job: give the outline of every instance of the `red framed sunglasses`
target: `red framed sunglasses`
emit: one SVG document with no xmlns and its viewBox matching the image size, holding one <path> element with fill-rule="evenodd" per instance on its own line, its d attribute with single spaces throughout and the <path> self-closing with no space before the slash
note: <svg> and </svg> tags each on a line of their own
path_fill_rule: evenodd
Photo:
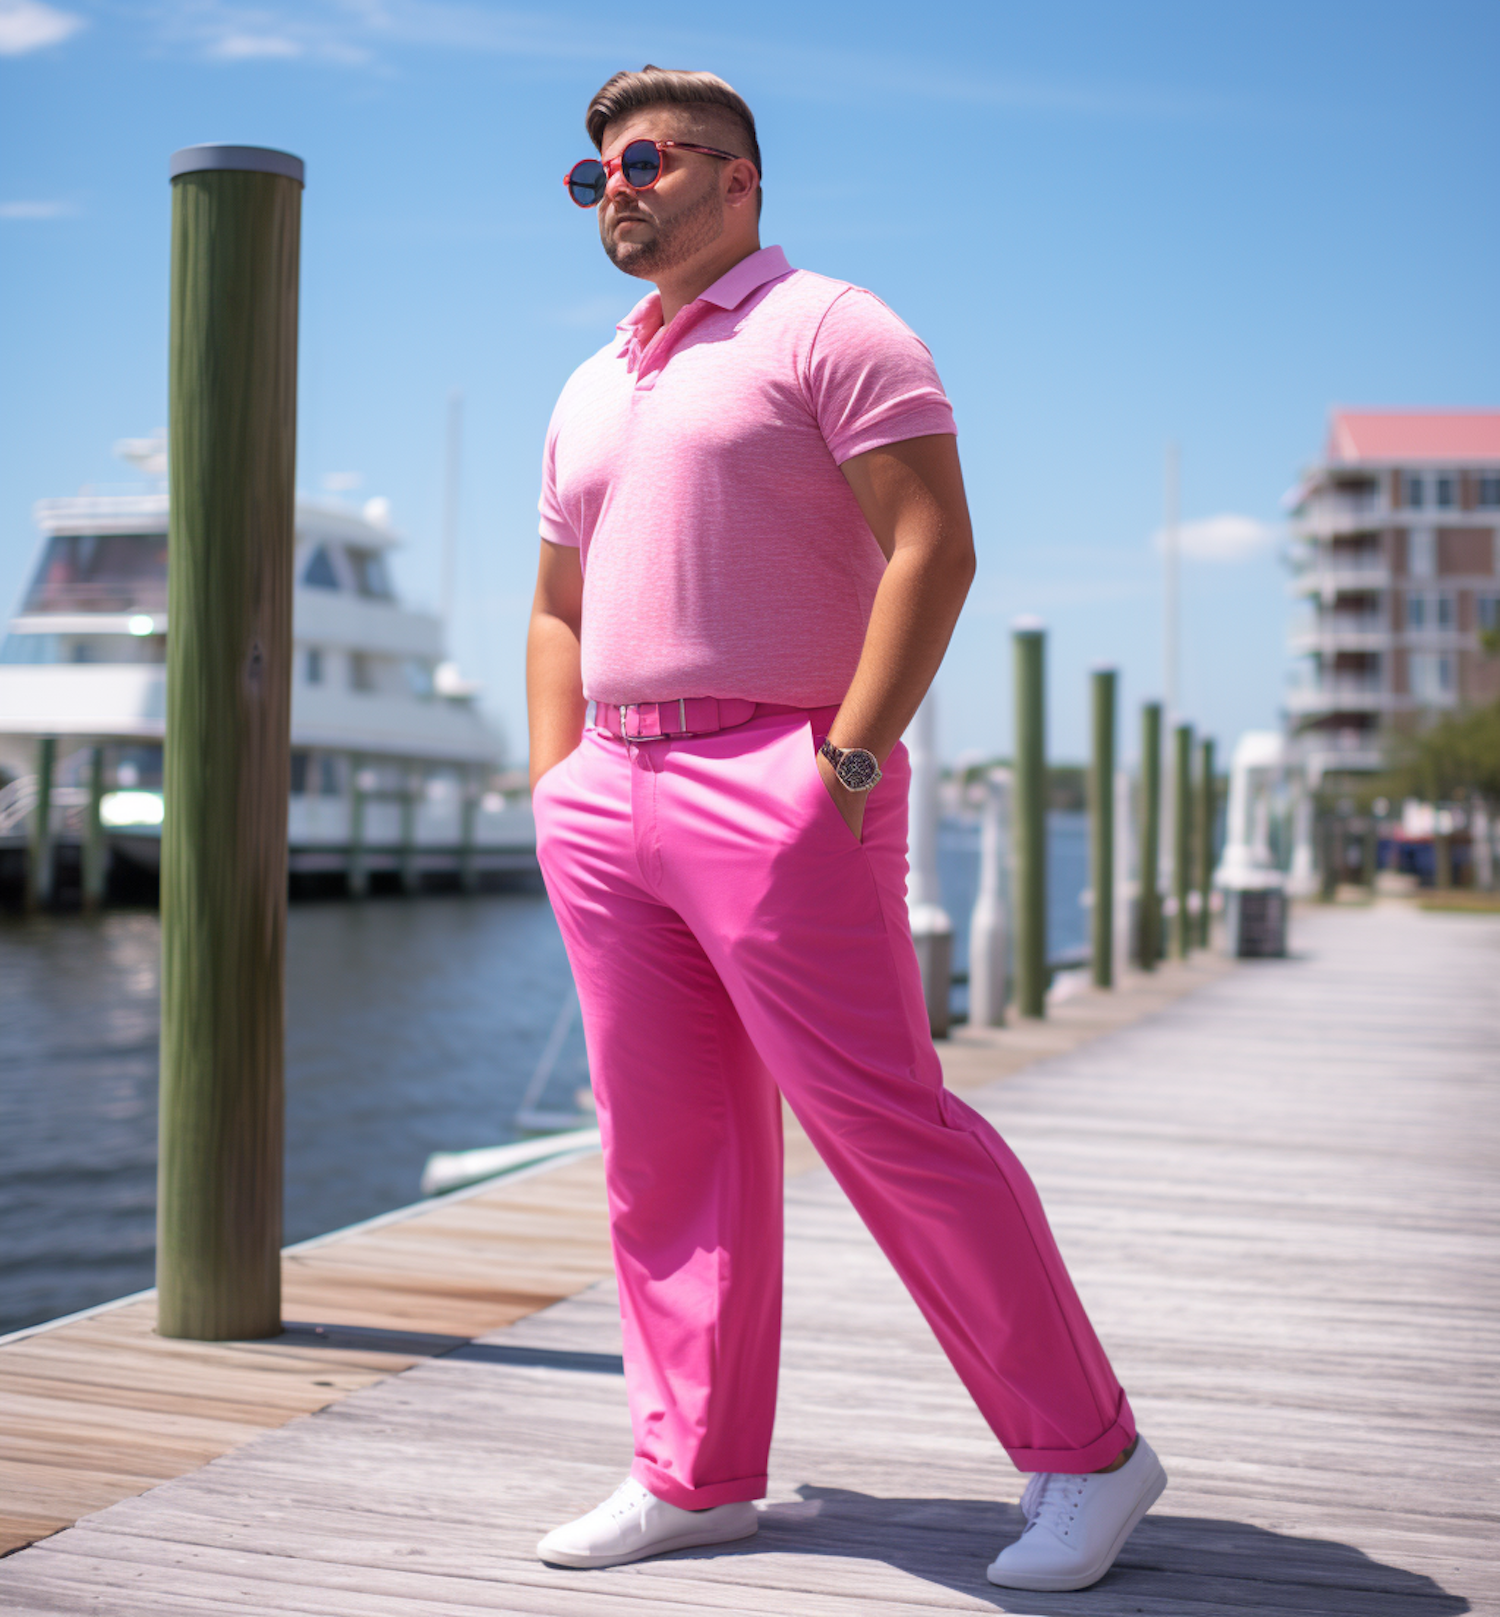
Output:
<svg viewBox="0 0 1500 1617">
<path fill-rule="evenodd" d="M 674 149 L 688 151 L 726 160 L 735 160 L 737 154 L 710 147 L 680 141 L 640 139 L 627 144 L 616 159 L 589 158 L 576 163 L 564 178 L 564 183 L 573 201 L 581 208 L 593 207 L 603 199 L 610 176 L 619 170 L 629 188 L 637 191 L 650 189 L 656 185 L 663 171 L 663 152 Z"/>
</svg>

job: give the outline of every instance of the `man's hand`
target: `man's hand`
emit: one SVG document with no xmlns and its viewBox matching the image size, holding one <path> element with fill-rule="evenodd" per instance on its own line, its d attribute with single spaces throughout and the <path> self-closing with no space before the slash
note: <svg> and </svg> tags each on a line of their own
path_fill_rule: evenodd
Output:
<svg viewBox="0 0 1500 1617">
<path fill-rule="evenodd" d="M 851 792 L 838 778 L 833 766 L 820 752 L 817 757 L 817 764 L 820 775 L 835 804 L 856 840 L 860 840 L 868 792 Z"/>
</svg>

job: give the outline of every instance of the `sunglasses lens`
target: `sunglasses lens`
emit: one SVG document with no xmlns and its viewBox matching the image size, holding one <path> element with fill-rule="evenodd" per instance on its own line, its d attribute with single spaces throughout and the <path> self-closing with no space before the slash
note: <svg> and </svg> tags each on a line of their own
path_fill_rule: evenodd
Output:
<svg viewBox="0 0 1500 1617">
<path fill-rule="evenodd" d="M 579 206 L 588 207 L 596 205 L 603 197 L 607 178 L 603 163 L 596 159 L 585 159 L 576 164 L 569 173 L 567 185 L 571 197 Z"/>
<path fill-rule="evenodd" d="M 661 157 L 653 141 L 641 140 L 628 144 L 621 155 L 621 166 L 623 177 L 628 185 L 636 189 L 647 188 L 655 183 L 661 173 Z"/>
</svg>

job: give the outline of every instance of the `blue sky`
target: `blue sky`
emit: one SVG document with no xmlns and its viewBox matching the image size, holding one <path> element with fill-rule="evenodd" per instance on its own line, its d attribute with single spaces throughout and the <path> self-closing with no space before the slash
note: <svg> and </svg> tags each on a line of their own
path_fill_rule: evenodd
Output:
<svg viewBox="0 0 1500 1617">
<path fill-rule="evenodd" d="M 799 264 L 874 288 L 929 342 L 956 407 L 981 559 L 975 587 L 938 684 L 946 753 L 1004 751 L 1011 737 L 1008 624 L 1036 613 L 1049 625 L 1050 741 L 1056 757 L 1083 755 L 1088 666 L 1118 663 L 1128 709 L 1162 690 L 1159 527 L 1164 444 L 1181 444 L 1183 517 L 1249 519 L 1199 528 L 1184 570 L 1183 712 L 1226 744 L 1277 717 L 1286 609 L 1276 530 L 1279 495 L 1320 447 L 1329 405 L 1500 405 L 1500 341 L 1496 323 L 1500 12 L 1493 4 L 1266 0 L 1254 7 L 1172 3 L 761 5 L 743 10 L 569 4 L 542 10 L 424 1 L 0 0 L 0 593 L 12 601 L 33 552 L 32 501 L 131 477 L 110 446 L 164 424 L 170 152 L 205 139 L 282 146 L 306 158 L 299 483 L 311 492 L 358 474 L 357 498 L 385 494 L 407 539 L 396 574 L 413 599 L 437 602 L 445 399 L 458 386 L 467 403 L 456 650 L 519 751 L 523 743 L 522 641 L 536 551 L 534 504 L 542 433 L 559 385 L 636 298 L 558 182 L 586 146 L 581 112 L 609 72 L 648 61 L 720 71 L 756 107 L 766 165 L 765 235 Z"/>
</svg>

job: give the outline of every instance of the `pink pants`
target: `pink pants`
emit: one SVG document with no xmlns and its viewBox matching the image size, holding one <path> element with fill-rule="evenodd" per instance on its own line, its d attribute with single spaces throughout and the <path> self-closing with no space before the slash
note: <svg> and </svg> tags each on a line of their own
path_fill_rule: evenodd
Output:
<svg viewBox="0 0 1500 1617">
<path fill-rule="evenodd" d="M 814 753 L 835 710 L 769 714 L 710 736 L 627 744 L 596 730 L 538 783 L 534 798 L 541 865 L 577 982 L 603 1141 L 637 1478 L 660 1499 L 697 1509 L 764 1494 L 778 1378 L 782 1244 L 781 1093 L 901 1277 L 990 1426 L 1020 1470 L 1087 1471 L 1107 1464 L 1135 1435 L 1131 1411 L 1071 1283 L 1031 1180 L 992 1126 L 945 1088 L 928 1027 L 905 903 L 908 762 L 898 746 L 868 802 L 862 842 L 853 837 L 819 776 Z"/>
</svg>

